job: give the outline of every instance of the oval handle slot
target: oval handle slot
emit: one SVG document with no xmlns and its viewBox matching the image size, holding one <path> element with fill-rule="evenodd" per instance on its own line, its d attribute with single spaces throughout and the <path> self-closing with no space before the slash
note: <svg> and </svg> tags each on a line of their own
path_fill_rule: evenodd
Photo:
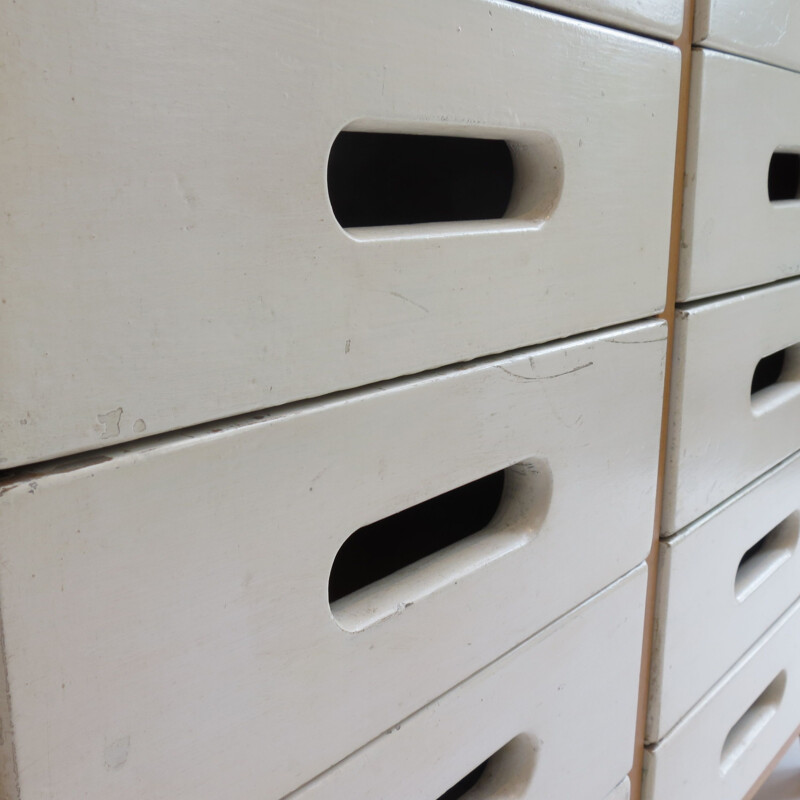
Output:
<svg viewBox="0 0 800 800">
<path fill-rule="evenodd" d="M 744 553 L 738 565 L 734 585 L 736 600 L 742 602 L 775 573 L 793 554 L 797 546 L 800 529 L 800 512 L 795 511 L 761 538 Z"/>
<path fill-rule="evenodd" d="M 721 774 L 727 773 L 741 756 L 752 744 L 759 734 L 776 714 L 782 700 L 786 684 L 786 671 L 781 671 L 751 705 L 731 728 L 724 742 L 721 753 Z"/>
<path fill-rule="evenodd" d="M 489 760 L 487 759 L 463 778 L 437 798 L 437 800 L 461 800 L 465 795 L 469 791 L 478 783 L 488 767 Z"/>
<path fill-rule="evenodd" d="M 508 208 L 514 182 L 514 168 L 511 152 L 507 143 L 501 140 L 394 133 L 343 131 L 337 137 L 331 149 L 328 165 L 328 188 L 331 205 L 338 222 L 344 228 L 492 219 L 502 218 Z"/>
<path fill-rule="evenodd" d="M 770 202 L 777 203 L 800 199 L 800 153 L 777 150 L 773 154 L 770 161 L 768 175 L 768 194 Z"/>
<path fill-rule="evenodd" d="M 534 770 L 536 750 L 531 740 L 524 734 L 513 739 L 441 795 L 435 800 L 488 800 L 501 797 L 507 800 L 514 800 L 523 796 L 528 788 Z"/>
<path fill-rule="evenodd" d="M 511 132 L 515 138 L 469 136 L 477 129 L 447 128 L 457 135 L 437 135 L 421 131 L 368 130 L 369 123 L 355 123 L 338 134 L 331 147 L 327 170 L 327 189 L 332 210 L 338 224 L 356 238 L 376 238 L 368 229 L 392 227 L 392 235 L 413 234 L 417 225 L 431 223 L 467 223 L 479 221 L 515 220 L 540 221 L 551 213 L 560 194 L 563 171 L 560 150 L 552 138 L 543 134 Z"/>
<path fill-rule="evenodd" d="M 760 359 L 754 370 L 751 382 L 751 405 L 754 413 L 761 414 L 795 396 L 800 394 L 800 343 L 772 353 Z"/>
<path fill-rule="evenodd" d="M 332 564 L 328 586 L 329 603 L 334 618 L 345 631 L 357 631 L 397 613 L 418 600 L 523 546 L 546 514 L 551 494 L 551 477 L 546 463 L 540 460 L 529 460 L 461 486 L 358 529 L 341 546 Z"/>
</svg>

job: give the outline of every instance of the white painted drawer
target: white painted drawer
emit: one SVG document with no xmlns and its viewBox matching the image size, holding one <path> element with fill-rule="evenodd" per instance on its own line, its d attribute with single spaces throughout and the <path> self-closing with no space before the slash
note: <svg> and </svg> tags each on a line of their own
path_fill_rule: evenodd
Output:
<svg viewBox="0 0 800 800">
<path fill-rule="evenodd" d="M 800 83 L 800 74 L 718 53 L 697 51 L 693 55 L 691 96 L 678 298 L 684 301 L 785 278 L 800 273 L 800 183 Z"/>
<path fill-rule="evenodd" d="M 613 25 L 623 29 L 645 33 L 675 41 L 680 34 L 683 22 L 683 0 L 522 0 L 522 1 L 581 17 L 601 23 Z"/>
<path fill-rule="evenodd" d="M 0 360 L 0 460 L 9 467 L 319 395 L 648 316 L 664 306 L 674 159 L 679 60 L 676 48 L 513 3 L 478 0 L 259 0 L 146 2 L 78 0 L 3 0 L 8 93 L 0 120 L 0 173 L 6 212 L 0 218 L 4 270 Z M 504 219 L 351 228 L 349 224 L 401 219 L 399 212 L 359 198 L 398 201 L 397 181 L 424 177 L 424 188 L 409 195 L 412 211 L 433 194 L 434 163 L 402 170 L 389 188 L 345 193 L 397 167 L 397 153 L 429 139 L 386 139 L 386 132 L 507 140 L 514 153 L 457 159 L 457 178 L 440 180 L 473 214 L 486 194 L 458 181 L 481 164 L 496 176 L 494 157 L 514 160 L 516 179 Z M 357 166 L 372 150 L 352 143 L 366 134 L 386 158 L 379 169 Z M 333 213 L 326 177 L 331 149 L 342 129 L 332 179 L 343 230 Z"/>
<path fill-rule="evenodd" d="M 575 800 L 626 800 L 625 781 L 609 791 L 632 764 L 643 616 L 647 569 L 643 566 L 461 685 L 390 730 L 290 797 L 290 800 L 376 800 L 435 800 L 487 761 L 483 774 L 468 796 L 470 800 L 556 798 Z"/>
<path fill-rule="evenodd" d="M 800 555 L 797 551 L 800 528 L 800 455 L 796 455 L 660 546 L 656 636 L 654 642 L 648 717 L 647 741 L 658 741 L 669 731 L 800 594 Z"/>
<path fill-rule="evenodd" d="M 800 8 L 794 0 L 704 0 L 695 0 L 694 39 L 696 43 L 715 49 L 737 54 L 773 64 L 794 69 L 800 69 Z"/>
<path fill-rule="evenodd" d="M 782 617 L 689 714 L 661 741 L 645 751 L 645 772 L 643 796 L 646 800 L 728 800 L 744 797 L 797 727 L 800 709 L 800 601 Z"/>
<path fill-rule="evenodd" d="M 668 534 L 681 529 L 800 447 L 800 279 L 703 303 L 691 304 L 677 311 L 675 325 L 675 352 L 670 409 L 668 461 L 665 480 L 663 531 Z M 767 378 L 775 382 L 753 393 L 754 383 L 778 352 L 783 352 L 783 368 Z"/>
<path fill-rule="evenodd" d="M 63 797 L 127 800 L 148 795 L 172 798 L 274 798 L 302 784 L 469 676 L 643 560 L 652 537 L 666 327 L 654 322 L 632 325 L 497 359 L 244 419 L 236 424 L 173 435 L 155 443 L 124 448 L 45 474 L 23 473 L 2 488 L 0 538 L 4 569 L 0 592 L 21 784 L 26 796 L 41 797 L 57 787 Z M 364 526 L 508 466 L 498 511 L 485 529 L 329 605 L 328 582 L 338 551 Z M 451 510 L 438 523 L 429 513 L 396 531 L 371 532 L 371 539 L 411 546 L 420 532 L 436 540 L 460 521 Z M 384 551 L 342 550 L 360 578 Z M 131 752 L 125 768 L 104 766 L 104 748 L 112 762 L 128 740 Z M 338 590 L 347 574 L 338 560 L 333 585 Z M 495 506 L 478 503 L 475 516 Z M 472 503 L 477 489 L 458 500 Z"/>
</svg>

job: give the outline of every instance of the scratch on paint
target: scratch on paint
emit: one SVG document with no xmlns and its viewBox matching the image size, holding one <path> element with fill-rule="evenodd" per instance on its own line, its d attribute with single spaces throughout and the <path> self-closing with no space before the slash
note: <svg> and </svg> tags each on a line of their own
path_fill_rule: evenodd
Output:
<svg viewBox="0 0 800 800">
<path fill-rule="evenodd" d="M 410 304 L 422 310 L 426 313 L 430 313 L 428 308 L 405 296 L 399 293 L 394 291 L 390 291 L 389 294 Z"/>
<path fill-rule="evenodd" d="M 556 378 L 582 370 L 591 366 L 595 363 L 592 361 L 579 365 L 569 370 L 550 375 L 523 376 L 513 372 L 499 365 L 497 368 L 516 379 L 524 381 L 528 381 L 547 380 Z"/>
</svg>

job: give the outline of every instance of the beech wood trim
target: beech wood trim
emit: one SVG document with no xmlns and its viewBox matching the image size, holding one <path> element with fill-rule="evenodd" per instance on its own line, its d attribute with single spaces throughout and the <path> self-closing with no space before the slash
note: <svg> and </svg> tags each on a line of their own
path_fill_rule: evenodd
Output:
<svg viewBox="0 0 800 800">
<path fill-rule="evenodd" d="M 685 0 L 682 34 L 674 43 L 680 50 L 682 65 L 681 70 L 672 215 L 668 275 L 665 309 L 659 316 L 668 323 L 668 331 L 664 393 L 654 532 L 650 553 L 647 559 L 648 579 L 637 719 L 635 737 L 633 766 L 629 774 L 631 785 L 631 800 L 641 800 L 642 790 L 645 724 L 649 694 L 649 680 L 655 617 L 655 607 L 664 477 L 665 471 L 675 312 L 679 264 L 687 141 L 694 12 L 695 0 Z M 800 732 L 799 726 L 765 769 L 742 800 L 752 800 L 791 747 Z"/>
<path fill-rule="evenodd" d="M 633 766 L 629 774 L 631 785 L 631 800 L 641 800 L 645 726 L 649 691 L 649 679 L 654 628 L 655 606 L 664 476 L 666 460 L 668 422 L 676 297 L 677 292 L 687 141 L 694 11 L 695 0 L 685 0 L 682 33 L 674 43 L 681 51 L 681 68 L 670 244 L 665 310 L 659 317 L 668 323 L 668 331 L 663 406 L 653 541 L 647 561 L 648 579 L 636 730 L 635 734 Z"/>
</svg>

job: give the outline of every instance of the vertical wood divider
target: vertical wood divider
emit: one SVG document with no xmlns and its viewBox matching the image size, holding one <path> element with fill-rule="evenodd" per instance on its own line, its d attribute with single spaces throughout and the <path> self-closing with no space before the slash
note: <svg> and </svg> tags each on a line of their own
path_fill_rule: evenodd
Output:
<svg viewBox="0 0 800 800">
<path fill-rule="evenodd" d="M 668 332 L 661 434 L 653 542 L 647 559 L 648 579 L 636 730 L 635 734 L 633 766 L 629 774 L 631 785 L 631 800 L 641 800 L 645 725 L 649 692 L 649 680 L 655 618 L 655 606 L 658 571 L 658 552 L 660 537 L 664 476 L 666 460 L 675 313 L 681 237 L 688 126 L 694 12 L 695 0 L 685 0 L 682 34 L 674 43 L 681 51 L 681 70 L 670 244 L 665 310 L 658 316 L 668 323 Z M 758 791 L 782 759 L 800 732 L 799 727 L 792 735 L 755 782 L 743 800 L 752 800 Z"/>
<path fill-rule="evenodd" d="M 631 800 L 641 800 L 645 725 L 649 692 L 649 678 L 655 617 L 656 588 L 658 568 L 658 548 L 660 536 L 664 477 L 666 460 L 675 310 L 679 264 L 687 142 L 694 12 L 695 0 L 685 0 L 682 33 L 674 43 L 681 51 L 681 68 L 670 243 L 665 310 L 658 316 L 668 323 L 668 332 L 661 434 L 653 541 L 647 561 L 648 579 L 636 730 L 635 734 L 633 766 L 629 774 L 631 785 Z"/>
</svg>

